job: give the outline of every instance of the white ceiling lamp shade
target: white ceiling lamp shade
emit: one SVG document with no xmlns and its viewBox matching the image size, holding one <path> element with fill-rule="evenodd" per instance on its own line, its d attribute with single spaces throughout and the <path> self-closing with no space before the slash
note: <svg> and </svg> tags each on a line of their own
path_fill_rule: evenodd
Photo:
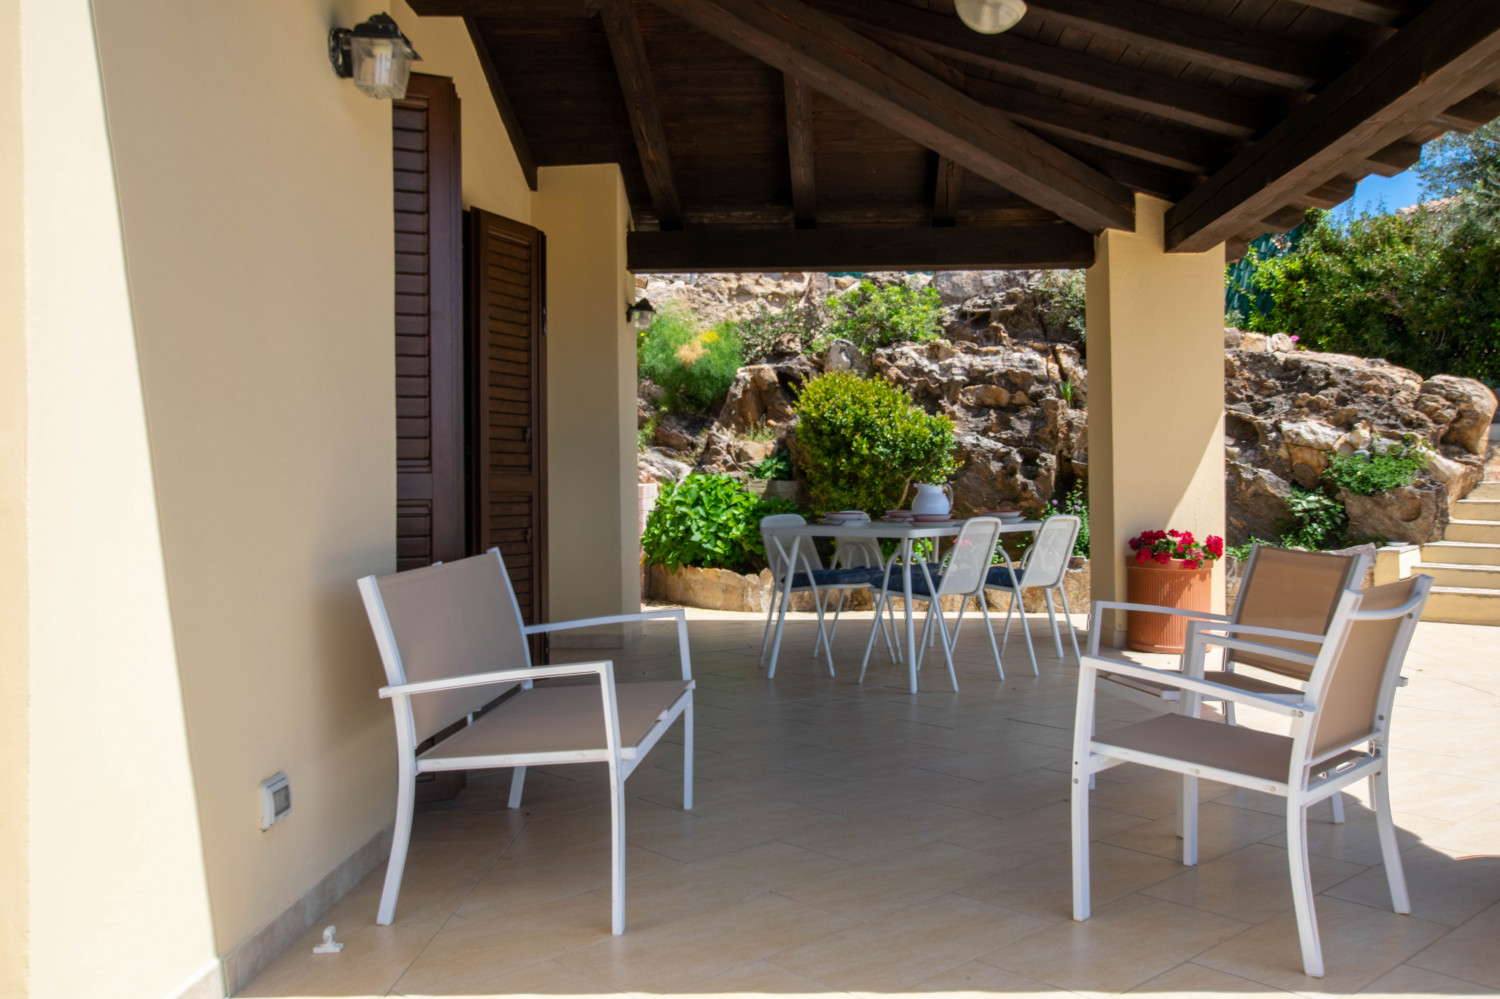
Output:
<svg viewBox="0 0 1500 999">
<path fill-rule="evenodd" d="M 1024 0 L 955 0 L 956 11 L 963 23 L 976 32 L 984 34 L 997 34 L 1012 28 L 1025 14 L 1028 9 Z"/>
</svg>

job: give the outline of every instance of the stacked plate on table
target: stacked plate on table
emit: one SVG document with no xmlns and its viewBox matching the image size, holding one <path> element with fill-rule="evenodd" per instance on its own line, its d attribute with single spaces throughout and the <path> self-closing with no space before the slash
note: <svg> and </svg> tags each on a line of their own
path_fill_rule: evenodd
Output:
<svg viewBox="0 0 1500 999">
<path fill-rule="evenodd" d="M 1024 515 L 1021 511 L 1015 510 L 994 510 L 986 511 L 985 515 L 998 517 L 1004 523 L 1015 523 L 1024 519 Z"/>
<path fill-rule="evenodd" d="M 884 520 L 888 522 L 911 523 L 916 514 L 909 510 L 889 510 L 885 512 Z"/>
<path fill-rule="evenodd" d="M 850 511 L 835 511 L 822 514 L 821 523 L 828 525 L 841 526 L 856 525 L 868 523 L 870 519 L 868 515 L 862 511 L 854 510 Z"/>
<path fill-rule="evenodd" d="M 913 518 L 914 522 L 919 525 L 934 525 L 941 524 L 945 525 L 951 523 L 954 519 L 948 514 L 916 514 Z"/>
</svg>

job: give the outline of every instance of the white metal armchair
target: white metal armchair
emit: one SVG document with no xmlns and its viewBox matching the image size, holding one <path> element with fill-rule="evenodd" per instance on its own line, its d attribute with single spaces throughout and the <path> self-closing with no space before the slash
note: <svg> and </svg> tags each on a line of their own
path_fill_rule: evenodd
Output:
<svg viewBox="0 0 1500 999">
<path fill-rule="evenodd" d="M 1185 670 L 1179 673 L 1089 656 L 1084 658 L 1079 680 L 1072 775 L 1073 918 L 1083 920 L 1089 917 L 1089 791 L 1094 773 L 1127 761 L 1180 774 L 1179 813 L 1185 865 L 1197 862 L 1197 780 L 1202 777 L 1287 798 L 1287 836 L 1293 900 L 1305 972 L 1314 978 L 1324 975 L 1309 866 L 1306 828 L 1308 807 L 1368 777 L 1393 909 L 1401 914 L 1411 911 L 1390 807 L 1387 752 L 1392 707 L 1402 662 L 1433 580 L 1420 576 L 1359 592 L 1345 590 L 1323 635 L 1227 623 L 1192 623 Z M 1290 700 L 1204 679 L 1202 666 L 1208 645 L 1270 658 L 1294 655 L 1276 643 L 1316 641 L 1318 651 L 1305 689 Z M 1105 671 L 1165 684 L 1180 690 L 1179 712 L 1102 733 L 1094 731 L 1095 678 Z M 1198 718 L 1199 702 L 1203 697 L 1251 705 L 1290 719 L 1289 737 Z"/>
<path fill-rule="evenodd" d="M 684 809 L 692 808 L 693 754 L 693 682 L 684 611 L 672 609 L 525 626 L 498 549 L 485 554 L 382 577 L 368 576 L 357 581 L 389 681 L 379 695 L 392 700 L 396 725 L 399 777 L 395 832 L 377 919 L 382 926 L 393 920 L 410 839 L 417 774 L 429 771 L 514 768 L 509 805 L 519 807 L 527 766 L 605 762 L 610 776 L 613 934 L 624 931 L 624 781 L 677 718 L 682 718 L 684 746 Z M 533 634 L 661 618 L 676 620 L 681 676 L 670 680 L 616 683 L 611 661 L 531 667 L 525 638 Z M 415 747 L 432 735 L 467 718 L 470 724 L 419 755 Z M 507 698 L 478 717 L 479 710 L 506 693 Z M 573 684 L 537 683 L 571 677 Z"/>
</svg>

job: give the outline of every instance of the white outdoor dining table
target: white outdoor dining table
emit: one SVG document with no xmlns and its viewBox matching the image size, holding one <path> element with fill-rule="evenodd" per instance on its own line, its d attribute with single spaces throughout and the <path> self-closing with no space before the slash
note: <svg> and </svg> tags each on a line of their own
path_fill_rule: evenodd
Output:
<svg viewBox="0 0 1500 999">
<path fill-rule="evenodd" d="M 900 542 L 902 590 L 904 597 L 905 641 L 910 693 L 917 694 L 917 643 L 913 615 L 912 558 L 913 542 L 918 539 L 937 539 L 956 536 L 962 527 L 962 521 L 931 525 L 904 524 L 882 521 L 873 521 L 868 523 L 835 525 L 817 523 L 773 528 L 767 532 L 781 538 L 790 538 L 792 543 L 785 560 L 786 572 L 776 582 L 779 592 L 780 608 L 770 660 L 770 671 L 773 675 L 783 633 L 790 585 L 798 563 L 798 549 L 802 539 L 824 537 L 893 540 Z M 1041 521 L 1002 522 L 1001 533 L 1037 531 L 1041 526 Z M 1000 552 L 1008 567 L 1014 569 L 1001 547 Z"/>
</svg>

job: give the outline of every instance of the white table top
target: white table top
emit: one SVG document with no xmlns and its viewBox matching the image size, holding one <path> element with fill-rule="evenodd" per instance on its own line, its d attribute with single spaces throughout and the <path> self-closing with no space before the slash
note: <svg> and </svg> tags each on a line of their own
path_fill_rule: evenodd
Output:
<svg viewBox="0 0 1500 999">
<path fill-rule="evenodd" d="M 885 521 L 841 525 L 814 523 L 767 528 L 768 533 L 798 537 L 831 537 L 907 539 L 945 537 L 957 534 L 964 524 L 962 519 L 942 524 L 907 524 Z M 1023 520 L 1001 524 L 1000 533 L 1037 531 L 1043 522 Z"/>
</svg>

